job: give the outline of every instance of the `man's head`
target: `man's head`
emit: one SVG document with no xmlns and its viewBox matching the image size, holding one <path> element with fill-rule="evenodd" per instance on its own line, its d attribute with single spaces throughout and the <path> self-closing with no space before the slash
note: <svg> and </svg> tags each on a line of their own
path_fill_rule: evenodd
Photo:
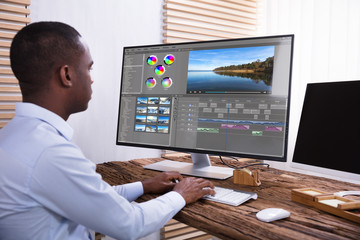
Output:
<svg viewBox="0 0 360 240">
<path fill-rule="evenodd" d="M 19 82 L 24 101 L 36 103 L 50 104 L 55 106 L 45 106 L 49 108 L 62 108 L 63 113 L 57 114 L 69 115 L 72 113 L 82 111 L 87 108 L 87 104 L 91 97 L 91 86 L 92 81 L 89 73 L 92 63 L 91 55 L 87 46 L 82 39 L 80 34 L 72 27 L 63 23 L 55 22 L 36 22 L 25 27 L 17 33 L 13 40 L 10 51 L 11 66 L 13 71 Z M 54 97 L 51 99 L 49 95 Z"/>
</svg>

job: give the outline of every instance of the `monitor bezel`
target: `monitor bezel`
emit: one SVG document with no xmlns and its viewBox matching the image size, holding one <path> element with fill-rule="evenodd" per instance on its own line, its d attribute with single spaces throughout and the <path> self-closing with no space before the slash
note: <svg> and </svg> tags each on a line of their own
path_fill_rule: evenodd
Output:
<svg viewBox="0 0 360 240">
<path fill-rule="evenodd" d="M 304 122 L 309 122 L 309 114 L 305 115 L 304 113 L 310 111 L 307 109 L 310 105 L 309 103 L 310 99 L 314 101 L 314 93 L 310 93 L 313 91 L 313 86 L 318 92 L 320 87 L 328 87 L 333 84 L 332 89 L 336 89 L 338 91 L 341 85 L 348 85 L 354 89 L 354 84 L 358 85 L 360 84 L 360 80 L 345 80 L 343 81 L 334 81 L 318 82 L 308 83 L 305 91 L 304 100 L 301 113 L 294 149 L 290 166 L 296 169 L 308 171 L 329 177 L 330 176 L 338 180 L 348 181 L 360 184 L 360 172 L 352 172 L 348 169 L 332 168 L 334 167 L 324 166 L 323 163 L 306 161 L 302 161 L 298 153 L 305 152 L 307 153 L 312 152 L 310 146 L 304 147 L 300 147 L 299 143 L 300 139 L 303 143 L 304 139 L 303 133 L 306 126 Z M 312 159 L 311 157 L 306 159 Z"/>
<path fill-rule="evenodd" d="M 288 155 L 289 127 L 290 112 L 291 98 L 292 74 L 293 62 L 294 40 L 295 36 L 294 34 L 286 34 L 284 35 L 275 35 L 251 37 L 231 39 L 216 40 L 204 41 L 194 41 L 177 43 L 163 44 L 143 45 L 131 46 L 127 46 L 123 47 L 123 53 L 121 72 L 121 78 L 119 96 L 119 103 L 117 125 L 116 141 L 116 145 L 122 146 L 146 148 L 164 150 L 170 150 L 179 152 L 196 153 L 213 155 L 222 156 L 228 156 L 244 158 L 249 158 L 261 160 L 270 160 L 282 162 L 286 162 Z M 127 49 L 142 48 L 152 48 L 168 46 L 170 47 L 175 45 L 175 46 L 191 44 L 201 44 L 222 42 L 249 41 L 254 40 L 269 39 L 271 38 L 291 38 L 290 56 L 289 71 L 289 78 L 288 97 L 287 102 L 288 104 L 286 116 L 286 120 L 284 148 L 284 153 L 282 157 L 251 154 L 232 152 L 214 151 L 214 150 L 191 148 L 184 148 L 160 145 L 155 145 L 138 143 L 119 141 L 120 113 L 121 108 L 121 104 L 123 77 L 122 70 L 123 72 L 125 52 Z"/>
</svg>

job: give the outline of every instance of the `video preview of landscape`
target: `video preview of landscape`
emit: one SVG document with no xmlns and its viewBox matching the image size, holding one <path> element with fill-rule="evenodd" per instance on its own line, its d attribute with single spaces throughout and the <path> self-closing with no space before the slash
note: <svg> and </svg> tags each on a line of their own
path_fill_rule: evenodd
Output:
<svg viewBox="0 0 360 240">
<path fill-rule="evenodd" d="M 272 79 L 274 63 L 274 46 L 263 46 L 259 47 L 231 48 L 204 50 L 190 51 L 189 56 L 187 87 L 187 92 L 207 92 L 211 93 L 232 92 L 250 92 L 271 93 L 272 85 Z"/>
</svg>

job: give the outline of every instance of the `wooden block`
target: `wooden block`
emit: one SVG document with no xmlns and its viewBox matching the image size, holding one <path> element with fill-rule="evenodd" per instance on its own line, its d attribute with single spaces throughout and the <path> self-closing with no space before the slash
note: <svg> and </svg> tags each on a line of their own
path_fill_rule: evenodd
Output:
<svg viewBox="0 0 360 240">
<path fill-rule="evenodd" d="M 260 171 L 256 170 L 251 171 L 245 168 L 241 169 L 237 169 L 233 171 L 233 175 L 234 179 L 233 182 L 236 184 L 248 185 L 253 186 L 259 186 L 261 183 L 259 179 L 259 172 Z"/>
</svg>

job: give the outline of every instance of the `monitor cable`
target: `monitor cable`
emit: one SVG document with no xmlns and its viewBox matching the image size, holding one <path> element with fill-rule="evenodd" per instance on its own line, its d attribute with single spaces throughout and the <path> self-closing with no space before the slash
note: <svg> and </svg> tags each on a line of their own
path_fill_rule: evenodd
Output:
<svg viewBox="0 0 360 240">
<path fill-rule="evenodd" d="M 258 163 L 250 164 L 243 166 L 234 166 L 227 163 L 223 160 L 222 156 L 219 156 L 220 159 L 223 164 L 231 168 L 236 169 L 241 169 L 246 168 L 252 166 L 260 165 L 264 165 L 267 166 L 268 169 L 270 166 L 269 164 L 265 163 Z M 238 161 L 238 159 L 233 157 L 229 157 L 233 159 L 234 159 Z"/>
</svg>

